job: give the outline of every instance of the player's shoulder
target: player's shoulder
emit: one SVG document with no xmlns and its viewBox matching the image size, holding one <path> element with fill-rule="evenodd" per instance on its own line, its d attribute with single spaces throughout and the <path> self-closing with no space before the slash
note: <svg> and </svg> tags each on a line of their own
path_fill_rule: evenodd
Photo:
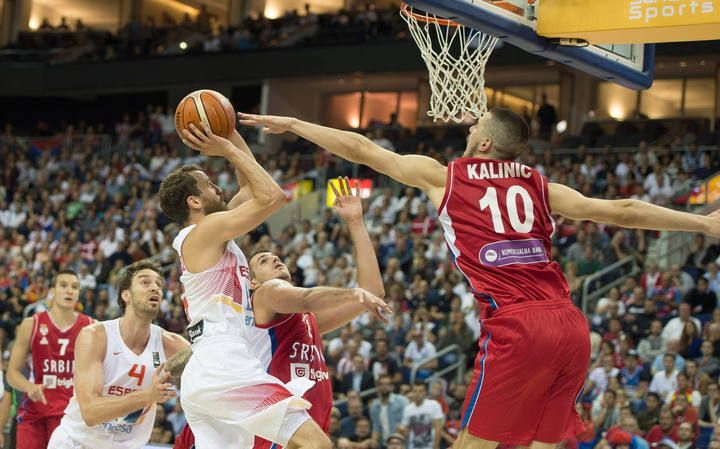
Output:
<svg viewBox="0 0 720 449">
<path fill-rule="evenodd" d="M 107 337 L 106 331 L 103 322 L 95 321 L 82 328 L 80 332 L 78 337 L 83 337 L 95 339 L 101 339 L 104 341 Z"/>
</svg>

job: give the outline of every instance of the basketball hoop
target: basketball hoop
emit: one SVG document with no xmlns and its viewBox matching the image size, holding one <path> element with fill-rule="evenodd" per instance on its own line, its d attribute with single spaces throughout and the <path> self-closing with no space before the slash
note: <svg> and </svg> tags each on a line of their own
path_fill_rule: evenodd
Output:
<svg viewBox="0 0 720 449">
<path fill-rule="evenodd" d="M 418 46 L 428 69 L 431 92 L 430 108 L 427 114 L 435 120 L 452 121 L 460 123 L 470 118 L 479 119 L 487 110 L 487 100 L 484 90 L 484 72 L 486 64 L 497 42 L 497 38 L 485 33 L 472 29 L 452 20 L 441 18 L 426 12 L 419 12 L 402 1 L 400 12 L 401 16 L 408 24 L 411 35 Z"/>
</svg>

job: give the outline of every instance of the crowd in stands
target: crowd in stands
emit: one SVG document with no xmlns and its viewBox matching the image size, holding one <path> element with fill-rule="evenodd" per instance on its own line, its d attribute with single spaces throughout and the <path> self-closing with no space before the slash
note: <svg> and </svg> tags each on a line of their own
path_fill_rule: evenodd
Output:
<svg viewBox="0 0 720 449">
<path fill-rule="evenodd" d="M 124 265 L 150 256 L 166 267 L 166 287 L 158 322 L 170 331 L 185 333 L 178 267 L 171 244 L 177 229 L 160 211 L 155 194 L 162 178 L 183 163 L 200 163 L 228 196 L 238 187 L 232 171 L 225 161 L 207 158 L 179 147 L 170 115 L 161 108 L 149 108 L 143 119 L 127 117 L 111 127 L 112 152 L 103 151 L 96 130 L 84 123 L 65 127 L 47 146 L 47 140 L 17 137 L 9 124 L 0 136 L 0 345 L 7 355 L 20 319 L 49 306 L 48 281 L 59 268 L 78 271 L 82 287 L 80 310 L 102 321 L 119 315 L 115 280 Z M 696 235 L 685 263 L 662 272 L 646 255 L 655 233 L 566 221 L 558 221 L 552 256 L 564 268 L 574 299 L 578 300 L 583 279 L 612 263 L 633 255 L 644 273 L 609 291 L 589 316 L 595 348 L 588 383 L 578 405 L 586 427 L 583 433 L 566 443 L 567 447 L 644 449 L 650 443 L 666 444 L 670 449 L 720 448 L 718 375 L 720 371 L 719 247 Z M 430 203 L 418 189 L 383 187 L 365 202 L 366 222 L 377 253 L 389 305 L 396 312 L 387 326 L 364 315 L 325 340 L 326 357 L 338 405 L 333 411 L 331 431 L 335 447 L 345 449 L 373 449 L 385 445 L 409 443 L 397 430 L 410 426 L 409 439 L 415 449 L 438 449 L 431 434 L 436 425 L 441 434 L 439 446 L 448 447 L 459 432 L 461 407 L 472 370 L 462 379 L 431 377 L 435 371 L 463 360 L 471 367 L 480 330 L 478 320 L 479 306 L 459 272 L 454 268 Z M 634 198 L 665 205 L 682 204 L 693 186 L 720 167 L 717 148 L 702 152 L 691 141 L 685 145 L 658 147 L 643 144 L 631 152 L 593 154 L 583 148 L 569 155 L 548 149 L 526 155 L 524 159 L 554 182 L 561 182 L 588 195 L 609 199 Z M 272 236 L 264 224 L 238 242 L 248 254 L 258 247 L 270 248 L 285 261 L 297 286 L 356 286 L 349 234 L 330 208 L 303 219 Z M 326 169 L 327 176 L 348 175 L 351 166 L 302 140 L 288 141 L 276 154 L 257 153 L 258 160 L 281 185 L 305 175 L 321 183 L 318 167 Z M 464 132 L 453 128 L 408 130 L 393 125 L 366 131 L 375 142 L 397 152 L 425 154 L 447 163 L 464 149 Z M 153 442 L 170 442 L 185 422 L 179 401 L 173 401 L 158 413 Z M 411 378 L 413 365 L 453 344 L 459 348 L 424 366 Z M 361 398 L 357 392 L 377 387 L 377 394 Z M 368 171 L 361 175 L 381 179 Z"/>
<path fill-rule="evenodd" d="M 55 27 L 44 18 L 37 31 L 21 33 L 17 41 L 7 47 L 13 50 L 32 50 L 32 52 L 10 52 L 7 56 L 12 60 L 23 61 L 45 59 L 55 63 L 189 53 L 206 53 L 249 50 L 258 48 L 349 43 L 360 43 L 375 39 L 396 39 L 408 35 L 396 8 L 377 9 L 372 2 L 347 10 L 342 10 L 335 14 L 314 14 L 307 4 L 301 15 L 297 10 L 289 10 L 279 18 L 269 19 L 261 15 L 253 15 L 246 18 L 237 26 L 224 26 L 203 4 L 195 18 L 186 13 L 182 20 L 178 21 L 165 11 L 160 18 L 148 17 L 143 21 L 132 20 L 115 32 L 92 30 L 79 19 L 72 29 L 64 17 Z M 42 56 L 41 50 L 55 50 Z"/>
</svg>

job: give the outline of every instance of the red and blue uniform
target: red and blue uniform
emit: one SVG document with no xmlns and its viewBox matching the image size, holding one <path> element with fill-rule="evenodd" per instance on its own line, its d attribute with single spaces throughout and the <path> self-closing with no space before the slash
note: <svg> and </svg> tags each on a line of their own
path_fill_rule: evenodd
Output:
<svg viewBox="0 0 720 449">
<path fill-rule="evenodd" d="M 557 443 L 574 434 L 583 425 L 573 406 L 583 387 L 590 356 L 589 329 L 585 316 L 572 304 L 567 283 L 559 265 L 551 260 L 551 237 L 555 230 L 548 199 L 547 180 L 536 170 L 516 162 L 473 158 L 461 158 L 449 164 L 445 194 L 439 209 L 439 218 L 454 262 L 469 282 L 477 299 L 483 303 L 478 355 L 475 362 L 474 375 L 463 407 L 462 426 L 473 436 L 506 444 L 527 445 L 534 441 Z"/>
<path fill-rule="evenodd" d="M 79 314 L 74 324 L 63 332 L 53 322 L 48 312 L 44 311 L 33 316 L 33 329 L 30 344 L 30 350 L 32 362 L 32 382 L 45 385 L 43 392 L 47 401 L 46 405 L 38 401 L 31 401 L 26 394 L 19 408 L 17 419 L 17 449 L 45 449 L 55 428 L 59 425 L 69 401 L 73 394 L 74 350 L 76 339 L 83 327 L 92 324 L 93 320 L 88 315 Z"/>
</svg>

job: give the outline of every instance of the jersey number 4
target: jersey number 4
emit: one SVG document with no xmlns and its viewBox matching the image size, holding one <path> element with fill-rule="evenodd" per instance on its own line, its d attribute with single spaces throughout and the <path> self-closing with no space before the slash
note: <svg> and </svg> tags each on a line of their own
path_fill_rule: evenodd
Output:
<svg viewBox="0 0 720 449">
<path fill-rule="evenodd" d="M 518 233 L 529 233 L 532 229 L 534 222 L 534 210 L 532 198 L 528 192 L 524 187 L 515 185 L 509 188 L 506 195 L 505 204 L 509 221 L 514 231 Z M 483 198 L 479 201 L 481 212 L 488 208 L 490 209 L 494 230 L 498 234 L 506 233 L 503 221 L 496 188 L 488 187 Z M 525 217 L 524 222 L 519 216 L 516 199 L 519 195 L 521 197 Z"/>
<path fill-rule="evenodd" d="M 142 385 L 143 381 L 146 371 L 146 365 L 133 364 L 128 374 L 128 376 L 133 378 L 137 378 L 137 385 L 138 387 Z"/>
</svg>

